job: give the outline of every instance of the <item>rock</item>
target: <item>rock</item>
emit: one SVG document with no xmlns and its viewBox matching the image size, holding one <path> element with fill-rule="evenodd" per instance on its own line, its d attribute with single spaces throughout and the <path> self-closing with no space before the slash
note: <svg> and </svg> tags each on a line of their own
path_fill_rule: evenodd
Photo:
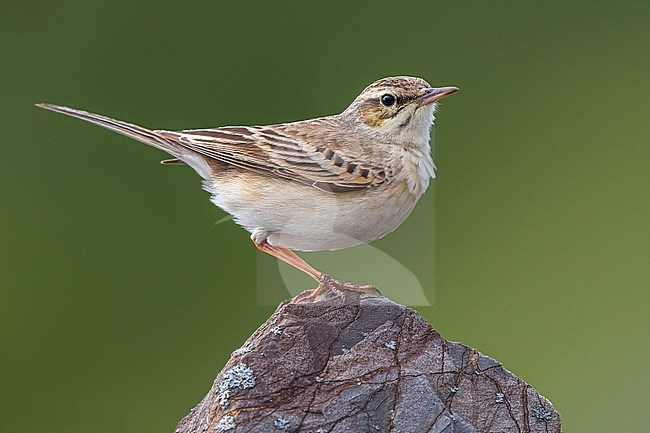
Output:
<svg viewBox="0 0 650 433">
<path fill-rule="evenodd" d="M 445 341 L 417 312 L 379 296 L 348 294 L 344 298 L 331 298 L 324 302 L 301 304 L 283 303 L 271 317 L 237 350 L 217 377 L 209 393 L 178 425 L 176 433 L 203 432 L 259 433 L 282 432 L 327 433 L 397 432 L 408 433 L 459 432 L 534 432 L 557 433 L 561 431 L 560 417 L 548 400 L 540 395 L 529 385 L 502 367 L 500 363 L 463 344 Z"/>
</svg>

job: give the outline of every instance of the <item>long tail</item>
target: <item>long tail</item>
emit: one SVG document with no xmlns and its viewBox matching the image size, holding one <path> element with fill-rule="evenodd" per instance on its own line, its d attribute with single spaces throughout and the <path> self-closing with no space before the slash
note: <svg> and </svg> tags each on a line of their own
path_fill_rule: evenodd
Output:
<svg viewBox="0 0 650 433">
<path fill-rule="evenodd" d="M 147 144 L 168 153 L 173 156 L 179 158 L 188 151 L 182 147 L 159 135 L 153 131 L 139 126 L 100 115 L 67 107 L 49 104 L 36 104 L 36 106 L 59 113 L 81 119 L 131 138 Z"/>
<path fill-rule="evenodd" d="M 171 139 L 164 137 L 156 132 L 143 127 L 97 114 L 62 106 L 47 104 L 36 104 L 36 106 L 59 113 L 81 119 L 144 143 L 172 155 L 174 159 L 162 161 L 163 164 L 170 164 L 185 163 L 192 167 L 199 175 L 205 179 L 209 178 L 211 174 L 211 170 L 204 157 L 182 145 L 182 144 Z"/>
</svg>

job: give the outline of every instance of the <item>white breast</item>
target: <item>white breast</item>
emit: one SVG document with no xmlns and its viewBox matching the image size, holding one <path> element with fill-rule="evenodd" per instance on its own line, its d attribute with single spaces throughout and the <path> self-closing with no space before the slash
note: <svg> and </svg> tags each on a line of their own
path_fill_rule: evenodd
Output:
<svg viewBox="0 0 650 433">
<path fill-rule="evenodd" d="M 403 175 L 407 183 L 409 191 L 418 198 L 425 192 L 429 185 L 430 179 L 435 178 L 435 166 L 431 157 L 430 138 L 430 132 L 435 119 L 434 111 L 436 107 L 434 103 L 433 105 L 418 110 L 413 116 L 412 120 L 406 128 L 400 131 L 400 135 L 399 142 L 408 144 L 403 148 L 399 148 L 399 156 L 402 160 L 404 164 L 404 168 Z"/>
<path fill-rule="evenodd" d="M 430 179 L 435 178 L 435 166 L 429 152 L 427 143 L 427 148 L 423 149 L 411 149 L 403 152 L 402 159 L 404 163 L 404 170 L 403 175 L 407 183 L 409 192 L 418 198 L 426 191 L 430 183 Z"/>
</svg>

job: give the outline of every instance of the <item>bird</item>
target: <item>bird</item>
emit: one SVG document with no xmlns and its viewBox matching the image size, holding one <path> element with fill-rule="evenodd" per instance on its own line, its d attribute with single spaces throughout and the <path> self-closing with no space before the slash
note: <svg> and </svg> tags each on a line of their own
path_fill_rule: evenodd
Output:
<svg viewBox="0 0 650 433">
<path fill-rule="evenodd" d="M 232 216 L 234 221 L 249 232 L 257 248 L 306 273 L 319 284 L 301 300 L 315 301 L 319 295 L 331 290 L 377 291 L 376 287 L 337 280 L 311 266 L 294 251 L 338 250 L 370 242 L 391 233 L 405 221 L 436 175 L 436 167 L 431 156 L 430 135 L 439 101 L 459 89 L 453 86 L 433 87 L 422 78 L 406 76 L 381 78 L 369 85 L 339 114 L 299 121 L 261 126 L 226 126 L 201 129 L 173 130 L 153 130 L 98 114 L 58 105 L 40 103 L 38 107 L 81 119 L 149 145 L 172 156 L 160 162 L 165 165 L 188 165 L 202 178 L 203 188 L 211 195 L 211 202 Z"/>
</svg>

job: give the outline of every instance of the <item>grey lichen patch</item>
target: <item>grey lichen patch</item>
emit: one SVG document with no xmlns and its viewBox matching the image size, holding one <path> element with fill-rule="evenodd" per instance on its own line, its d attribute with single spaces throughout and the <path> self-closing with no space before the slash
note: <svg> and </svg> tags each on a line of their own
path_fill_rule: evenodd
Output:
<svg viewBox="0 0 650 433">
<path fill-rule="evenodd" d="M 269 331 L 273 334 L 277 336 L 282 334 L 283 333 L 282 329 L 278 326 L 275 326 Z"/>
<path fill-rule="evenodd" d="M 497 392 L 496 394 L 495 403 L 504 403 L 505 401 L 505 397 L 504 393 L 500 392 Z"/>
<path fill-rule="evenodd" d="M 541 406 L 540 406 L 533 408 L 532 413 L 533 416 L 539 420 L 548 421 L 552 420 L 552 412 L 548 410 Z"/>
<path fill-rule="evenodd" d="M 384 346 L 392 350 L 396 350 L 397 346 L 397 345 L 396 341 L 392 340 L 385 343 Z"/>
<path fill-rule="evenodd" d="M 289 420 L 283 417 L 277 417 L 274 421 L 274 426 L 276 429 L 285 431 L 289 430 L 290 427 L 291 429 L 291 424 Z"/>
<path fill-rule="evenodd" d="M 251 343 L 247 343 L 247 344 L 232 352 L 231 356 L 241 356 L 245 354 L 250 353 L 254 348 L 253 344 Z"/>
<path fill-rule="evenodd" d="M 218 397 L 219 404 L 223 408 L 227 407 L 229 403 L 229 399 L 237 389 L 248 389 L 255 386 L 255 376 L 253 370 L 244 363 L 240 363 L 224 372 L 221 380 L 218 384 L 215 391 Z"/>
<path fill-rule="evenodd" d="M 227 415 L 225 415 L 225 416 L 221 418 L 217 424 L 215 426 L 214 431 L 218 433 L 227 431 L 236 428 L 236 424 L 233 416 Z"/>
</svg>

